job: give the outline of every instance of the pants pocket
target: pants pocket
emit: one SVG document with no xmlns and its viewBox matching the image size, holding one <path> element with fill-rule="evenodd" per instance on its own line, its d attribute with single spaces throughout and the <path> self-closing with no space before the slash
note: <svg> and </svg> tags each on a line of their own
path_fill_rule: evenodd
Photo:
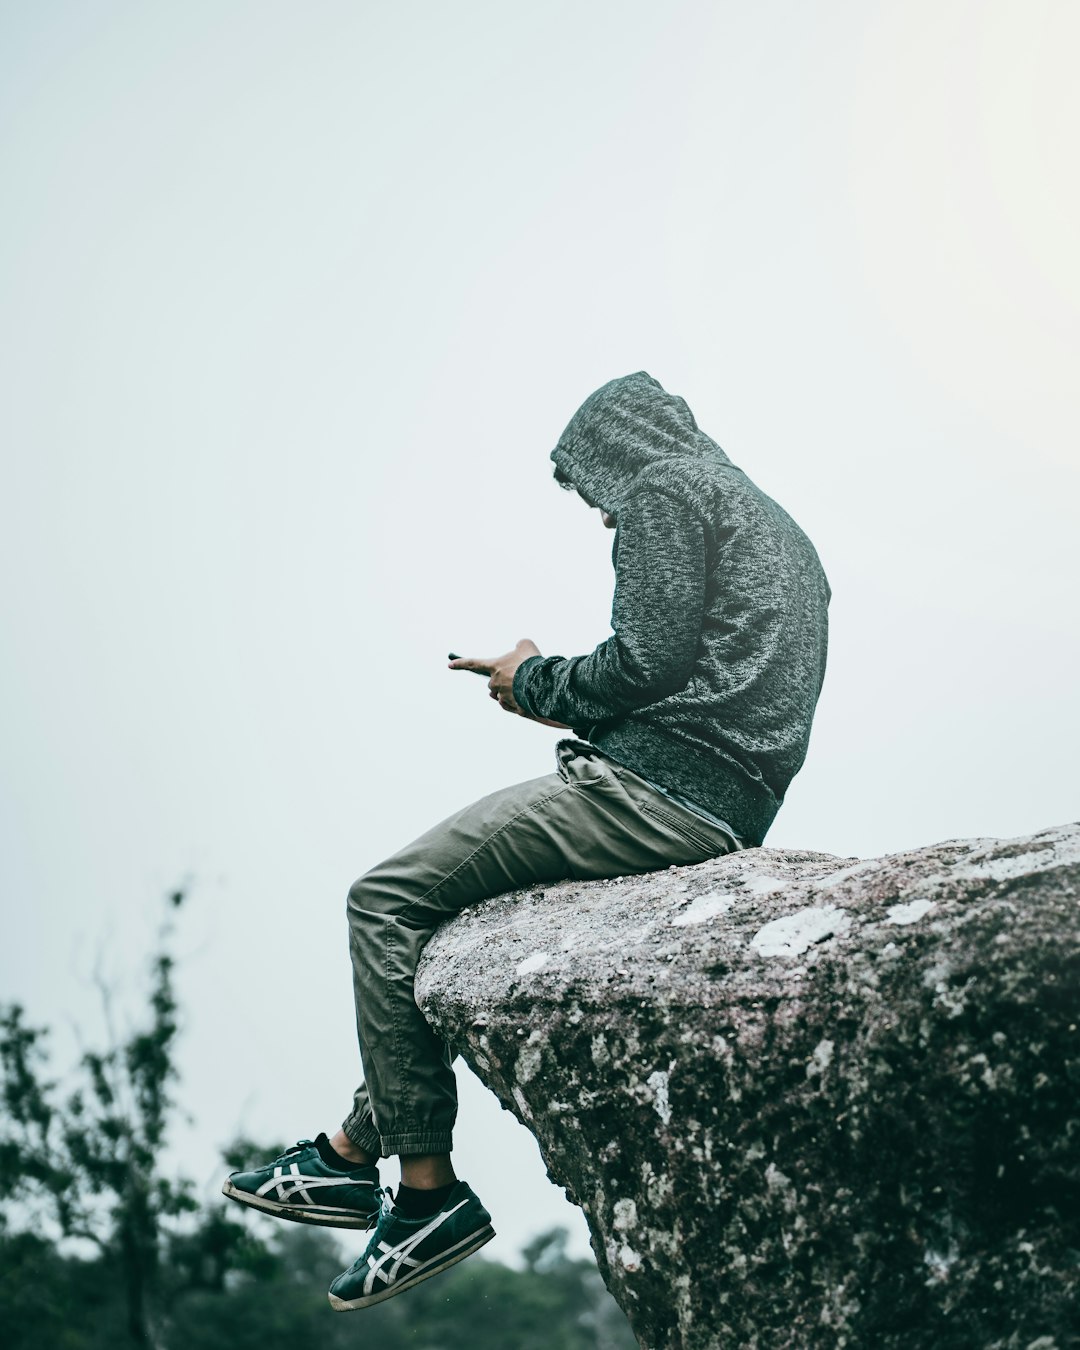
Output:
<svg viewBox="0 0 1080 1350">
<path fill-rule="evenodd" d="M 720 856 L 732 851 L 732 842 L 721 830 L 709 831 L 707 823 L 703 822 L 701 827 L 663 805 L 643 801 L 640 805 L 640 810 L 665 827 L 690 846 L 702 852 L 705 857 Z"/>
<path fill-rule="evenodd" d="M 571 739 L 564 739 L 556 746 L 557 768 L 560 775 L 567 783 L 583 786 L 606 783 L 611 784 L 613 771 L 610 762 L 592 746 L 587 743 Z"/>
</svg>

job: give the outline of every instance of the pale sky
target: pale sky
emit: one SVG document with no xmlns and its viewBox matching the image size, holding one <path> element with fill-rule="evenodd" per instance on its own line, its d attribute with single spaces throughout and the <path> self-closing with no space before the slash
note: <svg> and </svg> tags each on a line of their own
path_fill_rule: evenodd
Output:
<svg viewBox="0 0 1080 1350">
<path fill-rule="evenodd" d="M 476 677 L 446 671 L 444 654 L 496 655 L 528 635 L 547 653 L 584 653 L 609 634 L 610 541 L 596 514 L 552 484 L 549 451 L 580 400 L 605 380 L 643 368 L 688 401 L 702 427 L 810 533 L 833 585 L 829 668 L 808 758 L 765 842 L 868 857 L 957 837 L 1018 835 L 1076 818 L 1080 283 L 1079 8 L 1069 0 L 977 0 L 493 3 L 26 3 L 0 2 L 0 430 L 4 488 L 0 501 L 0 889 L 8 915 L 0 980 L 35 1020 L 97 1034 L 96 962 L 135 997 L 165 890 L 190 877 L 191 903 L 180 927 L 184 1125 L 174 1133 L 174 1161 L 213 1193 L 221 1180 L 214 1150 L 235 1132 L 288 1140 L 338 1126 L 358 1075 L 344 915 L 347 887 L 369 866 L 477 795 L 552 770 L 556 732 L 501 713 Z M 564 1221 L 585 1251 L 584 1224 L 547 1181 L 532 1139 L 463 1069 L 458 1166 L 493 1211 L 503 1260 L 539 1229 Z"/>
</svg>

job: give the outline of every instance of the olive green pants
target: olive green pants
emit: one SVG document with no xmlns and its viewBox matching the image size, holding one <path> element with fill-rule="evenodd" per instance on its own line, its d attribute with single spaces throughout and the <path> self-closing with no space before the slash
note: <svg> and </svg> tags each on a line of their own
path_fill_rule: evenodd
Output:
<svg viewBox="0 0 1080 1350">
<path fill-rule="evenodd" d="M 584 742 L 563 739 L 557 746 L 557 772 L 492 793 L 453 815 L 359 879 L 348 893 L 348 912 L 358 1034 L 365 1080 L 342 1127 L 354 1144 L 377 1155 L 450 1153 L 458 1100 L 449 1049 L 427 1024 L 414 999 L 414 977 L 421 951 L 437 926 L 469 905 L 506 891 L 569 878 L 594 879 L 662 869 L 673 864 L 697 863 L 738 847 L 732 836 L 656 790 L 649 783 Z"/>
</svg>

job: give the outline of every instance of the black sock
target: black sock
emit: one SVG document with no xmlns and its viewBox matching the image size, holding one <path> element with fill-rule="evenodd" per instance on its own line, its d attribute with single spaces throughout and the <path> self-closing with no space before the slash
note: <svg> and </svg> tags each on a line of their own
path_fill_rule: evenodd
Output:
<svg viewBox="0 0 1080 1350">
<path fill-rule="evenodd" d="M 321 1133 L 314 1141 L 321 1159 L 329 1167 L 335 1170 L 349 1172 L 356 1170 L 365 1165 L 346 1158 L 336 1152 L 330 1144 L 325 1133 Z"/>
<path fill-rule="evenodd" d="M 441 1209 L 457 1182 L 455 1181 L 443 1186 L 429 1189 L 409 1187 L 403 1184 L 398 1187 L 394 1196 L 394 1205 L 404 1218 L 413 1219 L 432 1217 Z"/>
</svg>

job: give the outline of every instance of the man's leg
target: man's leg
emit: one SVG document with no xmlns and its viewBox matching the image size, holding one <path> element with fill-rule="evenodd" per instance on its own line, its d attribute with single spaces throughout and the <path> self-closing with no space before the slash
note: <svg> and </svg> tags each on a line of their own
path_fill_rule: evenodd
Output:
<svg viewBox="0 0 1080 1350">
<path fill-rule="evenodd" d="M 349 893 L 349 913 L 359 1036 L 366 1081 L 342 1130 L 360 1148 L 378 1135 L 381 1152 L 400 1154 L 403 1184 L 392 1206 L 386 1198 L 374 1234 L 359 1259 L 330 1285 L 330 1303 L 337 1310 L 362 1309 L 396 1294 L 469 1255 L 494 1235 L 489 1214 L 468 1185 L 455 1179 L 450 1159 L 457 1095 L 448 1048 L 432 1031 L 414 1001 L 414 975 L 421 950 L 437 925 L 470 903 L 508 890 L 569 877 L 592 878 L 650 870 L 673 863 L 695 862 L 728 851 L 729 837 L 579 742 L 558 745 L 559 772 L 494 794 L 457 813 L 357 882 Z"/>
<path fill-rule="evenodd" d="M 655 791 L 633 773 L 579 742 L 563 741 L 558 747 L 558 772 L 496 792 L 456 813 L 360 879 L 350 891 L 348 905 L 358 1032 L 366 1080 L 338 1139 L 360 1151 L 353 1156 L 399 1153 L 404 1184 L 409 1187 L 444 1186 L 454 1179 L 448 1160 L 456 1111 L 456 1089 L 448 1049 L 432 1030 L 415 1004 L 413 980 L 420 952 L 437 925 L 469 904 L 505 891 L 570 877 L 591 878 L 621 875 L 701 860 L 728 851 L 728 836 Z"/>
<path fill-rule="evenodd" d="M 231 1177 L 223 1189 L 235 1199 L 294 1219 L 361 1227 L 379 1195 L 374 1160 L 378 1154 L 400 1154 L 403 1184 L 393 1205 L 384 1192 L 375 1230 L 362 1256 L 331 1284 L 330 1301 L 338 1309 L 362 1308 L 396 1294 L 470 1254 L 493 1236 L 489 1215 L 469 1186 L 455 1179 L 450 1159 L 457 1095 L 448 1049 L 429 1027 L 415 1003 L 413 981 L 420 952 L 437 925 L 467 905 L 511 889 L 571 877 L 584 879 L 621 875 L 700 861 L 726 852 L 734 845 L 728 836 L 579 741 L 563 741 L 557 749 L 558 772 L 498 792 L 460 811 L 359 880 L 349 893 L 349 912 L 359 1035 L 366 1078 L 342 1130 L 331 1140 L 306 1141 L 264 1168 Z"/>
</svg>

